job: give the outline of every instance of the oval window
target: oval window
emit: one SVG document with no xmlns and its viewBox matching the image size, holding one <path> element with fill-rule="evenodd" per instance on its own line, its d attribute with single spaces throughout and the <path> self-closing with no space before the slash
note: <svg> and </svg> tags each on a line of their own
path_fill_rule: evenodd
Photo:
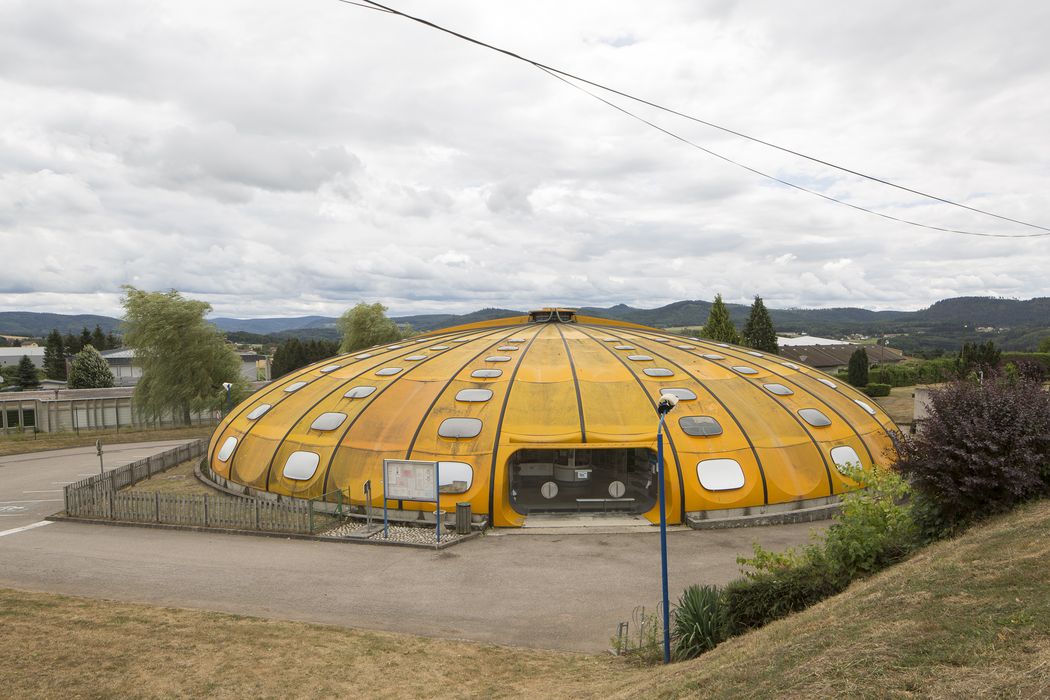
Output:
<svg viewBox="0 0 1050 700">
<path fill-rule="evenodd" d="M 628 355 L 627 358 L 633 361 L 652 361 L 654 358 L 648 355 L 642 355 L 637 354 L 633 355 Z"/>
<path fill-rule="evenodd" d="M 748 375 L 753 375 L 759 373 L 756 369 L 746 366 L 733 366 L 732 369 L 737 372 L 741 374 Z"/>
<path fill-rule="evenodd" d="M 473 470 L 469 464 L 461 462 L 449 461 L 439 461 L 438 465 L 439 477 L 439 493 L 461 494 L 469 490 L 472 484 Z"/>
<path fill-rule="evenodd" d="M 497 348 L 498 351 L 516 351 L 520 348 L 514 345 L 505 345 Z"/>
<path fill-rule="evenodd" d="M 783 362 L 782 365 L 794 370 L 800 370 L 800 369 L 799 365 L 789 362 Z"/>
<path fill-rule="evenodd" d="M 246 415 L 247 419 L 252 420 L 256 420 L 267 412 L 272 406 L 264 403 L 259 405 L 249 413 Z"/>
<path fill-rule="evenodd" d="M 862 467 L 861 459 L 854 448 L 847 446 L 838 446 L 831 449 L 830 453 L 833 461 L 840 472 L 848 475 L 851 469 L 858 469 Z"/>
<path fill-rule="evenodd" d="M 477 436 L 481 431 L 483 425 L 481 420 L 476 418 L 450 418 L 446 419 L 440 424 L 438 432 L 439 436 L 447 438 L 472 438 Z"/>
<path fill-rule="evenodd" d="M 378 376 L 390 376 L 395 375 L 401 372 L 403 368 L 397 367 L 388 367 L 378 370 L 375 374 Z"/>
<path fill-rule="evenodd" d="M 372 354 L 368 353 L 363 353 L 355 356 L 356 359 L 367 359 L 372 357 Z"/>
<path fill-rule="evenodd" d="M 294 382 L 295 383 L 290 384 L 284 388 L 284 392 L 288 393 L 292 393 L 299 390 L 308 383 L 304 381 Z"/>
<path fill-rule="evenodd" d="M 792 395 L 794 392 L 786 386 L 778 383 L 771 383 L 763 385 L 769 392 L 779 396 L 785 396 Z"/>
<path fill-rule="evenodd" d="M 356 386 L 344 393 L 344 398 L 353 399 L 357 399 L 367 397 L 377 390 L 375 386 Z"/>
<path fill-rule="evenodd" d="M 449 346 L 445 345 L 435 345 L 428 349 L 435 351 L 441 351 L 449 349 Z"/>
<path fill-rule="evenodd" d="M 339 412 L 326 412 L 316 418 L 310 426 L 311 430 L 326 431 L 336 430 L 347 418 L 346 414 Z"/>
<path fill-rule="evenodd" d="M 284 477 L 294 480 L 304 481 L 310 479 L 315 473 L 320 459 L 317 453 L 306 451 L 296 451 L 289 456 L 285 464 L 282 472 Z"/>
<path fill-rule="evenodd" d="M 723 431 L 722 427 L 715 418 L 708 416 L 684 416 L 679 418 L 679 426 L 685 434 L 692 436 L 714 436 L 721 435 Z"/>
<path fill-rule="evenodd" d="M 483 402 L 488 401 L 492 398 L 493 394 L 492 390 L 486 389 L 463 389 L 458 392 L 455 397 L 455 401 L 468 402 Z"/>
<path fill-rule="evenodd" d="M 809 425 L 816 427 L 823 427 L 831 425 L 831 420 L 819 410 L 811 408 L 803 408 L 798 411 L 798 413 Z"/>
<path fill-rule="evenodd" d="M 217 454 L 218 461 L 224 462 L 228 461 L 231 456 L 232 455 L 237 444 L 237 438 L 233 437 L 228 437 L 224 442 Z"/>
<path fill-rule="evenodd" d="M 722 360 L 726 358 L 721 355 L 711 353 L 701 354 L 701 357 L 711 360 Z"/>
<path fill-rule="evenodd" d="M 472 372 L 471 376 L 475 378 L 497 378 L 501 376 L 503 372 L 499 369 L 479 369 Z"/>
<path fill-rule="evenodd" d="M 420 361 L 426 359 L 427 355 L 423 355 L 413 355 L 403 358 L 408 361 Z"/>
<path fill-rule="evenodd" d="M 522 343 L 527 342 L 525 338 L 516 337 L 518 338 L 512 338 L 505 342 L 512 343 Z"/>
<path fill-rule="evenodd" d="M 646 368 L 642 371 L 648 376 L 655 377 L 662 377 L 673 376 L 673 371 L 669 369 L 665 368 Z"/>
<path fill-rule="evenodd" d="M 722 491 L 739 489 L 744 486 L 745 480 L 742 468 L 735 460 L 724 458 L 701 460 L 697 465 L 697 476 L 702 487 L 709 491 Z"/>
<path fill-rule="evenodd" d="M 674 395 L 681 401 L 695 400 L 698 396 L 692 390 L 685 388 L 662 388 L 660 392 Z"/>
<path fill-rule="evenodd" d="M 618 345 L 614 347 L 617 350 L 635 350 L 634 346 L 628 345 Z"/>
<path fill-rule="evenodd" d="M 485 362 L 509 362 L 511 358 L 508 356 L 493 355 L 485 358 Z"/>
<path fill-rule="evenodd" d="M 863 401 L 854 399 L 854 401 L 860 406 L 868 413 L 871 415 L 875 415 L 876 411 L 871 405 Z"/>
<path fill-rule="evenodd" d="M 338 369 L 342 366 L 337 364 L 333 364 L 324 367 L 319 370 L 322 373 L 329 373 Z"/>
<path fill-rule="evenodd" d="M 761 353 L 754 351 L 747 351 L 747 354 L 760 358 L 763 357 L 762 353 Z"/>
<path fill-rule="evenodd" d="M 686 344 L 675 345 L 678 349 L 686 350 L 690 350 L 695 348 L 695 346 Z"/>
<path fill-rule="evenodd" d="M 829 380 L 822 378 L 817 377 L 818 381 L 833 389 L 837 389 L 837 384 Z"/>
</svg>

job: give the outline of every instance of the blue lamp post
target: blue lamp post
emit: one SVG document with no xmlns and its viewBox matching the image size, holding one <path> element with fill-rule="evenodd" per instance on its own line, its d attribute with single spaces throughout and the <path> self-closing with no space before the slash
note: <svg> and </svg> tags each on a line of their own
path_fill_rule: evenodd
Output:
<svg viewBox="0 0 1050 700">
<path fill-rule="evenodd" d="M 657 440 L 658 484 L 660 519 L 661 564 L 662 586 L 664 664 L 670 663 L 670 622 L 668 584 L 666 503 L 664 471 L 663 446 L 664 418 L 677 404 L 679 398 L 669 393 L 661 396 L 657 406 L 657 412 L 659 420 Z"/>
<path fill-rule="evenodd" d="M 226 409 L 225 414 L 228 415 L 231 409 L 231 392 L 233 385 L 232 383 L 224 382 L 222 386 L 226 393 Z"/>
</svg>

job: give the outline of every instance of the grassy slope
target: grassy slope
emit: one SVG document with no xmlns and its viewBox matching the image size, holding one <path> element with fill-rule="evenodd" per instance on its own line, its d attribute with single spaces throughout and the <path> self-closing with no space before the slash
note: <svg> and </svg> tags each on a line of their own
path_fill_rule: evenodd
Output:
<svg viewBox="0 0 1050 700">
<path fill-rule="evenodd" d="M 0 590 L 0 685 L 10 697 L 37 696 L 327 696 L 410 697 L 428 695 L 499 697 L 971 697 L 975 696 L 1044 697 L 1050 692 L 1050 501 L 1043 501 L 998 519 L 954 541 L 945 542 L 805 612 L 729 642 L 699 659 L 670 667 L 642 668 L 614 658 L 502 647 L 84 599 Z"/>
</svg>

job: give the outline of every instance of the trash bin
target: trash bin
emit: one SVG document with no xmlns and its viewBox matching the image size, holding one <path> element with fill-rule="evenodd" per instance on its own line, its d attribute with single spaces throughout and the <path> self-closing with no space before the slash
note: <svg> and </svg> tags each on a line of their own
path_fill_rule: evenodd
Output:
<svg viewBox="0 0 1050 700">
<path fill-rule="evenodd" d="M 456 533 L 462 535 L 471 533 L 471 504 L 468 502 L 459 502 L 456 506 Z"/>
</svg>

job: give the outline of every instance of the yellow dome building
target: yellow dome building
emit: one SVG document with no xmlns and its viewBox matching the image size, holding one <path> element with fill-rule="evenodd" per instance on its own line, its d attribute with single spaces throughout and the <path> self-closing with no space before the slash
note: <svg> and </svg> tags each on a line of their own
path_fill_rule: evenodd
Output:
<svg viewBox="0 0 1050 700">
<path fill-rule="evenodd" d="M 788 503 L 804 504 L 849 490 L 855 484 L 840 471 L 846 464 L 887 465 L 894 423 L 870 398 L 818 371 L 744 348 L 678 336 L 640 325 L 582 316 L 565 309 L 547 309 L 522 316 L 459 326 L 328 360 L 285 375 L 237 406 L 214 432 L 209 452 L 211 471 L 230 482 L 281 495 L 335 501 L 340 490 L 355 505 L 363 504 L 364 482 L 371 481 L 373 506 L 381 507 L 383 459 L 439 460 L 443 511 L 464 500 L 496 526 L 521 526 L 530 513 L 614 511 L 635 513 L 658 522 L 656 476 L 656 403 L 662 394 L 674 393 L 680 401 L 666 419 L 665 451 L 668 522 L 681 524 L 689 514 Z M 433 510 L 433 504 L 390 503 L 402 510 Z"/>
</svg>

